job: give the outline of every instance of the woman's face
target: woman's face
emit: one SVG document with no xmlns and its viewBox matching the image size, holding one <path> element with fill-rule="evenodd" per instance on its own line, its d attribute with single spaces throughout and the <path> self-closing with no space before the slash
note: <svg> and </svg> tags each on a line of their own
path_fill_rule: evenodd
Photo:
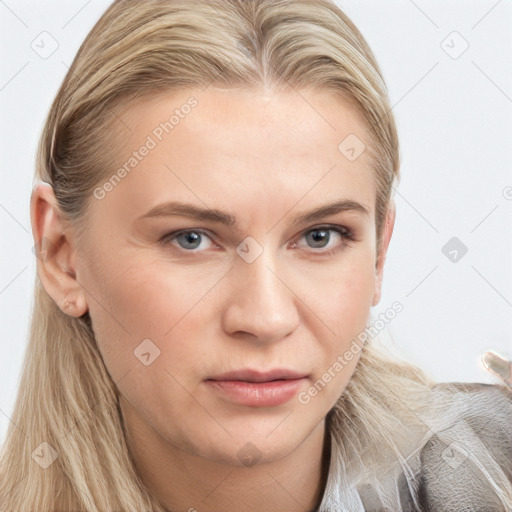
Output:
<svg viewBox="0 0 512 512">
<path fill-rule="evenodd" d="M 290 453 L 319 427 L 351 378 L 359 357 L 343 358 L 347 351 L 357 352 L 357 337 L 367 325 L 370 307 L 378 301 L 379 277 L 376 268 L 375 198 L 376 190 L 368 153 L 360 144 L 368 141 L 365 125 L 351 109 L 332 93 L 319 91 L 255 92 L 209 87 L 203 91 L 192 90 L 169 94 L 134 103 L 116 114 L 124 128 L 122 144 L 113 140 L 118 162 L 108 175 L 113 185 L 100 183 L 92 199 L 88 226 L 75 274 L 84 291 L 101 354 L 121 394 L 121 407 L 139 433 L 153 429 L 172 445 L 202 457 L 233 464 L 246 464 L 247 460 L 273 461 Z"/>
</svg>

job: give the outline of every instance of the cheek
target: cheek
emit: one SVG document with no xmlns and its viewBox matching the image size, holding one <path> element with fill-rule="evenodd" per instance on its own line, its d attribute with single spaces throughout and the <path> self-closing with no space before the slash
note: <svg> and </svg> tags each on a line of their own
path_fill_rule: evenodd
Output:
<svg viewBox="0 0 512 512">
<path fill-rule="evenodd" d="M 367 326 L 373 296 L 375 280 L 374 261 L 371 251 L 359 253 L 357 258 L 353 258 L 345 264 L 317 276 L 314 289 L 316 293 L 310 293 L 313 307 L 321 322 L 316 319 L 316 339 L 322 354 L 313 383 L 303 396 L 305 402 L 319 396 L 314 402 L 320 407 L 322 403 L 332 407 L 345 389 L 353 374 L 359 360 L 363 334 Z M 326 336 L 326 329 L 319 324 L 329 328 Z"/>
<path fill-rule="evenodd" d="M 87 280 L 89 295 L 89 308 L 95 334 L 101 352 L 106 364 L 114 379 L 121 376 L 129 370 L 137 369 L 141 362 L 138 358 L 140 352 L 158 355 L 155 364 L 169 359 L 169 341 L 173 339 L 172 360 L 178 360 L 184 364 L 189 359 L 193 359 L 190 348 L 193 344 L 187 342 L 201 326 L 200 322 L 190 323 L 190 318 L 198 318 L 203 310 L 201 305 L 206 303 L 207 294 L 223 276 L 222 270 L 207 272 L 198 268 L 181 269 L 176 266 L 172 268 L 148 258 L 137 260 L 132 257 L 125 266 L 113 261 L 97 261 Z"/>
<path fill-rule="evenodd" d="M 364 271 L 353 269 L 348 269 L 340 279 L 339 286 L 336 286 L 331 295 L 331 304 L 328 308 L 338 332 L 345 332 L 354 335 L 354 330 L 358 331 L 364 328 L 368 319 L 374 291 L 375 281 L 375 275 L 370 268 Z"/>
<path fill-rule="evenodd" d="M 319 265 L 306 269 L 296 276 L 297 288 L 297 295 L 302 298 L 304 302 L 329 329 L 330 334 L 335 334 L 343 340 L 366 326 L 374 293 L 375 281 L 374 257 L 372 251 L 361 251 L 353 252 L 350 257 L 340 261 L 323 265 Z"/>
<path fill-rule="evenodd" d="M 190 319 L 200 311 L 196 307 L 211 286 L 211 277 L 201 286 L 190 286 L 190 276 L 176 271 L 167 273 L 162 265 L 146 262 L 124 268 L 117 267 L 115 275 L 112 271 L 107 281 L 105 273 L 102 280 L 96 277 L 95 293 L 101 298 L 101 303 L 93 299 L 90 309 L 95 335 L 101 355 L 109 373 L 120 393 L 140 412 L 158 424 L 164 425 L 169 420 L 165 416 L 166 412 L 190 409 L 188 395 L 183 392 L 183 385 L 188 389 L 189 376 L 185 369 L 196 368 L 201 357 L 196 340 L 201 323 L 191 324 Z M 191 411 L 191 415 L 198 415 L 197 421 L 202 420 L 201 411 Z"/>
<path fill-rule="evenodd" d="M 365 270 L 348 272 L 346 277 L 333 295 L 332 303 L 336 305 L 331 307 L 330 313 L 333 317 L 333 320 L 339 341 L 330 347 L 331 361 L 342 356 L 343 373 L 351 375 L 359 358 L 362 344 L 361 337 L 367 327 L 374 292 L 375 280 L 375 273 L 373 269 L 373 260 L 369 260 L 369 264 Z"/>
</svg>

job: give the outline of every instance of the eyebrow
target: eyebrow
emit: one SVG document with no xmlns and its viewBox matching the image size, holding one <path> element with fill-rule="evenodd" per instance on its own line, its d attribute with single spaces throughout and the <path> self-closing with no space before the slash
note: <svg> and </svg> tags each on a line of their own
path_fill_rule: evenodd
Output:
<svg viewBox="0 0 512 512">
<path fill-rule="evenodd" d="M 173 216 L 184 216 L 193 218 L 202 221 L 208 221 L 225 225 L 231 227 L 237 226 L 237 221 L 235 216 L 217 209 L 204 208 L 188 203 L 175 201 L 159 204 L 142 216 L 136 220 L 151 218 Z M 365 215 L 369 215 L 370 213 L 368 208 L 357 201 L 346 199 L 335 201 L 300 214 L 294 217 L 293 222 L 297 224 L 303 224 L 320 220 L 324 217 L 346 211 L 356 212 Z"/>
</svg>

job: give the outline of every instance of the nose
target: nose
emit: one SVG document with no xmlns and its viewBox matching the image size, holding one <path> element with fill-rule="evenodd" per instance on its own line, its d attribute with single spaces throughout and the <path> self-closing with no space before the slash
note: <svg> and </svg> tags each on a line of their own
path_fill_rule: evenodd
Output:
<svg viewBox="0 0 512 512">
<path fill-rule="evenodd" d="M 265 248 L 262 254 L 250 264 L 238 257 L 230 274 L 229 295 L 223 314 L 223 329 L 232 336 L 251 338 L 253 341 L 269 343 L 284 338 L 296 329 L 300 320 L 296 305 L 298 300 L 294 294 L 283 273 L 277 270 L 276 259 L 270 255 L 269 251 Z"/>
</svg>

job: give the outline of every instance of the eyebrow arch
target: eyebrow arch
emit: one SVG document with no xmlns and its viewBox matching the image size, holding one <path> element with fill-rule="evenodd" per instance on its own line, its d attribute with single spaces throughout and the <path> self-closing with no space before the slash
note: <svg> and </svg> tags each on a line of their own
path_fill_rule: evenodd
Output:
<svg viewBox="0 0 512 512">
<path fill-rule="evenodd" d="M 136 220 L 150 218 L 172 216 L 184 216 L 193 218 L 202 221 L 208 221 L 222 224 L 231 227 L 237 225 L 236 218 L 231 214 L 215 209 L 204 208 L 192 204 L 176 201 L 158 204 L 145 214 Z M 352 211 L 366 215 L 370 215 L 367 207 L 356 201 L 344 199 L 332 202 L 294 217 L 293 222 L 297 224 L 303 224 L 320 220 L 327 216 L 336 214 L 345 211 Z"/>
</svg>

